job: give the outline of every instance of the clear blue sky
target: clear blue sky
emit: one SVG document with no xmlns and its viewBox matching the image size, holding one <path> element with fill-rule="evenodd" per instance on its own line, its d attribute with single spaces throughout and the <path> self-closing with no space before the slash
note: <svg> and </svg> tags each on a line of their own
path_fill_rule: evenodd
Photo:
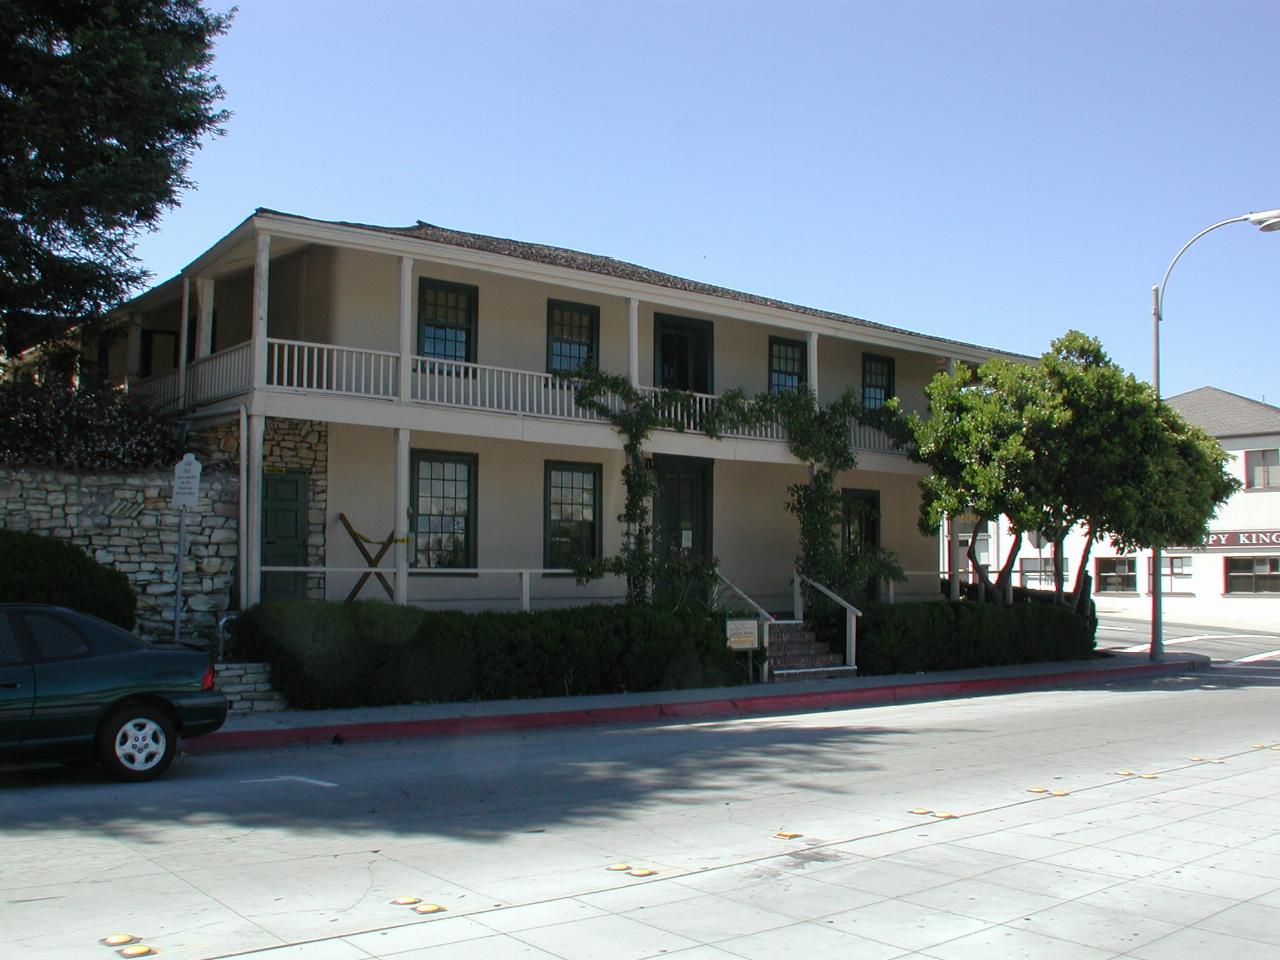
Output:
<svg viewBox="0 0 1280 960">
<path fill-rule="evenodd" d="M 609 255 L 688 277 L 920 331 L 1036 355 L 1069 327 L 1096 334 L 1123 367 L 1151 378 L 1150 290 L 1182 244 L 1211 222 L 1280 205 L 1280 75 L 1272 49 L 1280 30 L 1276 0 L 916 2 L 756 2 L 749 0 L 474 2 L 244 0 L 215 66 L 233 113 L 225 136 L 208 143 L 192 165 L 197 187 L 138 248 L 157 281 L 172 275 L 259 205 L 320 218 L 403 225 L 416 220 Z M 1166 293 L 1161 385 L 1166 396 L 1207 384 L 1280 404 L 1280 235 L 1232 224 L 1199 241 L 1176 267 Z"/>
</svg>

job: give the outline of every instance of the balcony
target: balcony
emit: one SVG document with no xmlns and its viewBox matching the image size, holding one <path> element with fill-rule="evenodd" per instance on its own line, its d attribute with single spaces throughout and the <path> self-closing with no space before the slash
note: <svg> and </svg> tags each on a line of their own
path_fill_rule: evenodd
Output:
<svg viewBox="0 0 1280 960">
<path fill-rule="evenodd" d="M 516 416 L 602 423 L 607 418 L 578 404 L 572 384 L 551 374 L 472 363 L 415 356 L 410 359 L 408 402 Z M 269 338 L 266 345 L 265 390 L 344 397 L 397 403 L 401 357 L 397 353 Z M 187 365 L 186 408 L 209 404 L 250 392 L 252 380 L 252 343 L 246 341 Z M 179 407 L 178 373 L 174 370 L 131 384 L 130 392 L 161 412 L 175 412 Z M 679 396 L 663 413 L 682 424 L 687 433 L 701 433 L 699 425 L 716 399 L 714 395 L 691 393 Z M 880 430 L 854 425 L 855 446 L 858 450 L 890 454 L 901 453 Z M 732 438 L 784 442 L 787 434 L 778 422 L 728 432 Z M 607 398 L 613 410 L 621 406 L 621 398 Z M 657 393 L 657 388 L 641 387 L 646 393 Z"/>
</svg>

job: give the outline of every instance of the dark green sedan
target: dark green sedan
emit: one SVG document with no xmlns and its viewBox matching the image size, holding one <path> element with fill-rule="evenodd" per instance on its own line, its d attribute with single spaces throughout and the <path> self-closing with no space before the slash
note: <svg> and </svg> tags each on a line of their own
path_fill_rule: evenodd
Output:
<svg viewBox="0 0 1280 960">
<path fill-rule="evenodd" d="M 124 781 L 150 780 L 163 774 L 177 754 L 178 738 L 213 732 L 226 722 L 227 699 L 214 688 L 214 671 L 208 654 L 178 644 L 147 642 L 110 623 L 65 608 L 41 605 L 0 604 L 0 760 L 99 760 L 112 778 Z"/>
</svg>

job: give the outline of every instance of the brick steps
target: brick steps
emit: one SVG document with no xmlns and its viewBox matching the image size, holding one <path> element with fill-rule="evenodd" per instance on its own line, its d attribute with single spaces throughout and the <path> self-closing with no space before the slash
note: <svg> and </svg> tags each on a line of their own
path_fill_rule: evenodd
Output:
<svg viewBox="0 0 1280 960">
<path fill-rule="evenodd" d="M 794 621 L 780 621 L 770 625 L 768 658 L 770 676 L 775 680 L 808 679 L 855 674 L 857 669 L 845 665 L 843 654 L 832 652 L 826 644 L 818 641 L 813 631 L 802 622 Z"/>
</svg>

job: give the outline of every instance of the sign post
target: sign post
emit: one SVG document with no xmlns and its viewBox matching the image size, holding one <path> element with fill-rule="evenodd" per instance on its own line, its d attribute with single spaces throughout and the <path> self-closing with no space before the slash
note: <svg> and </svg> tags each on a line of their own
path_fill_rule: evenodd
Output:
<svg viewBox="0 0 1280 960">
<path fill-rule="evenodd" d="M 760 648 L 760 623 L 755 619 L 728 619 L 725 626 L 727 647 L 736 652 L 748 652 L 748 677 L 749 681 L 753 680 L 754 651 Z"/>
<path fill-rule="evenodd" d="M 175 465 L 173 492 L 170 505 L 179 508 L 179 519 L 177 553 L 175 567 L 174 638 L 175 643 L 180 640 L 180 631 L 183 590 L 183 561 L 186 553 L 185 532 L 187 507 L 195 507 L 198 499 L 202 466 L 192 453 L 186 453 L 179 463 Z"/>
</svg>

